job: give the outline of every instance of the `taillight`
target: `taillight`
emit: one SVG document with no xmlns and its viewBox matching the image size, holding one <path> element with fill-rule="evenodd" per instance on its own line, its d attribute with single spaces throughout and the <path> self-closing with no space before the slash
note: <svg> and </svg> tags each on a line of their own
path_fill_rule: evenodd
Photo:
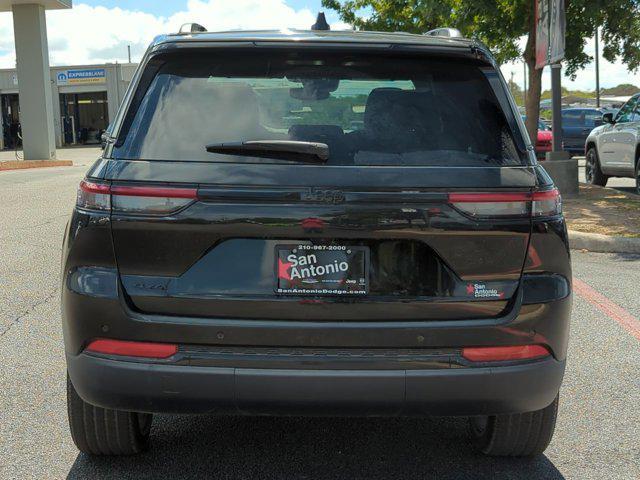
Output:
<svg viewBox="0 0 640 480">
<path fill-rule="evenodd" d="M 557 189 L 553 189 L 553 190 L 537 192 L 533 192 L 532 197 L 532 216 L 548 216 L 559 215 L 562 211 L 561 195 Z"/>
<path fill-rule="evenodd" d="M 197 188 L 191 188 L 156 187 L 148 186 L 117 186 L 115 185 L 111 187 L 112 199 L 112 206 L 114 211 L 118 211 L 124 213 L 157 214 L 168 214 L 176 211 L 186 206 L 194 201 L 197 197 Z"/>
<path fill-rule="evenodd" d="M 462 352 L 462 356 L 469 361 L 478 362 L 508 361 L 534 359 L 549 356 L 550 354 L 549 350 L 544 345 L 519 345 L 515 346 L 481 347 L 473 347 L 463 348 Z"/>
<path fill-rule="evenodd" d="M 448 201 L 458 209 L 471 216 L 486 217 L 501 217 L 528 216 L 530 212 L 535 216 L 541 216 L 556 215 L 561 213 L 561 204 L 559 192 L 555 190 L 540 192 L 502 192 L 452 193 L 448 195 Z"/>
<path fill-rule="evenodd" d="M 128 341 L 109 339 L 95 339 L 84 349 L 89 352 L 110 355 L 151 358 L 161 359 L 170 357 L 178 352 L 178 346 L 171 344 L 148 342 Z"/>
<path fill-rule="evenodd" d="M 470 215 L 482 217 L 521 216 L 527 216 L 529 212 L 530 193 L 526 192 L 517 192 L 509 193 L 506 192 L 502 193 L 453 193 L 449 194 L 449 202 L 458 209 Z"/>
<path fill-rule="evenodd" d="M 191 188 L 156 186 L 146 186 L 110 185 L 83 180 L 80 184 L 78 191 L 76 206 L 83 209 L 107 211 L 111 209 L 115 212 L 159 215 L 172 213 L 188 205 L 197 199 L 197 188 Z"/>
<path fill-rule="evenodd" d="M 96 183 L 84 180 L 80 182 L 77 194 L 76 206 L 80 208 L 92 210 L 109 211 L 111 206 L 110 201 L 110 186 L 106 184 Z"/>
</svg>

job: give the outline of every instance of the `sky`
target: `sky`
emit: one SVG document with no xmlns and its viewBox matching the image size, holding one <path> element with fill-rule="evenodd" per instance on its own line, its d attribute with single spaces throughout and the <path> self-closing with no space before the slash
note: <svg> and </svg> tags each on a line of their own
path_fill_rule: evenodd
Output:
<svg viewBox="0 0 640 480">
<path fill-rule="evenodd" d="M 317 12 L 322 10 L 320 0 L 74 0 L 72 10 L 47 11 L 47 27 L 51 66 L 63 65 L 92 64 L 127 61 L 127 45 L 131 45 L 132 61 L 139 61 L 147 46 L 157 34 L 177 31 L 181 24 L 191 22 L 201 23 L 209 30 L 263 29 L 291 27 L 298 28 L 308 28 L 314 23 Z M 0 13 L 0 68 L 15 68 L 14 40 L 11 13 Z M 601 59 L 601 87 L 605 88 L 624 83 L 632 83 L 640 86 L 640 73 L 629 73 L 620 62 L 612 64 Z M 592 65 L 580 72 L 575 82 L 563 77 L 563 85 L 570 89 L 595 90 L 594 66 Z M 515 82 L 522 85 L 524 72 L 522 63 L 503 65 L 502 70 L 505 77 L 510 78 L 512 71 Z M 332 11 L 326 11 L 327 18 L 333 29 L 349 28 Z M 543 77 L 543 89 L 550 88 L 550 73 L 546 67 Z M 587 44 L 587 53 L 593 55 L 593 38 Z"/>
</svg>

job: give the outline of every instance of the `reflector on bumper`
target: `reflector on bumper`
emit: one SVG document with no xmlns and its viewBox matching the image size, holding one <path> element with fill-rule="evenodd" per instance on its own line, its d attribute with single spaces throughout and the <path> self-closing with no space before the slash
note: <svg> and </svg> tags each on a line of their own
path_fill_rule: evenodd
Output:
<svg viewBox="0 0 640 480">
<path fill-rule="evenodd" d="M 159 343 L 145 342 L 127 341 L 111 339 L 95 339 L 87 346 L 85 351 L 103 354 L 135 357 L 152 358 L 167 358 L 177 353 L 178 349 L 177 345 Z"/>
</svg>

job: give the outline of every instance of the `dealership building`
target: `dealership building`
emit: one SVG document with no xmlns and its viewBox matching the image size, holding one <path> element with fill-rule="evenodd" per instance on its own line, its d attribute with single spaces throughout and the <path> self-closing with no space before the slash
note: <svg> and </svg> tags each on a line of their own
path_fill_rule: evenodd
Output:
<svg viewBox="0 0 640 480">
<path fill-rule="evenodd" d="M 85 144 L 98 144 L 100 135 L 114 117 L 138 64 L 123 64 L 116 63 L 111 64 L 50 67 L 50 85 L 52 97 L 55 143 L 57 147 Z M 21 144 L 20 106 L 18 91 L 20 81 L 16 69 L 0 69 L 0 107 L 1 111 L 0 134 L 0 149 L 13 149 Z"/>
</svg>

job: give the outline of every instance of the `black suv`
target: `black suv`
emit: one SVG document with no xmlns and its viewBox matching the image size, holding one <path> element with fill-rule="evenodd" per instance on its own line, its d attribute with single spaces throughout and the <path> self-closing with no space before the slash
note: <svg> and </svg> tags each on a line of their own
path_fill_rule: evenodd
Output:
<svg viewBox="0 0 640 480">
<path fill-rule="evenodd" d="M 63 246 L 63 320 L 68 379 L 69 418 L 73 439 L 80 450 L 94 454 L 132 454 L 148 446 L 152 413 L 195 413 L 313 415 L 469 415 L 473 442 L 485 454 L 530 455 L 543 451 L 552 437 L 567 348 L 571 302 L 571 276 L 567 234 L 558 191 L 536 160 L 520 117 L 494 59 L 483 45 L 463 38 L 362 32 L 287 31 L 174 34 L 157 38 L 145 54 L 115 120 L 104 154 L 82 180 Z"/>
</svg>

